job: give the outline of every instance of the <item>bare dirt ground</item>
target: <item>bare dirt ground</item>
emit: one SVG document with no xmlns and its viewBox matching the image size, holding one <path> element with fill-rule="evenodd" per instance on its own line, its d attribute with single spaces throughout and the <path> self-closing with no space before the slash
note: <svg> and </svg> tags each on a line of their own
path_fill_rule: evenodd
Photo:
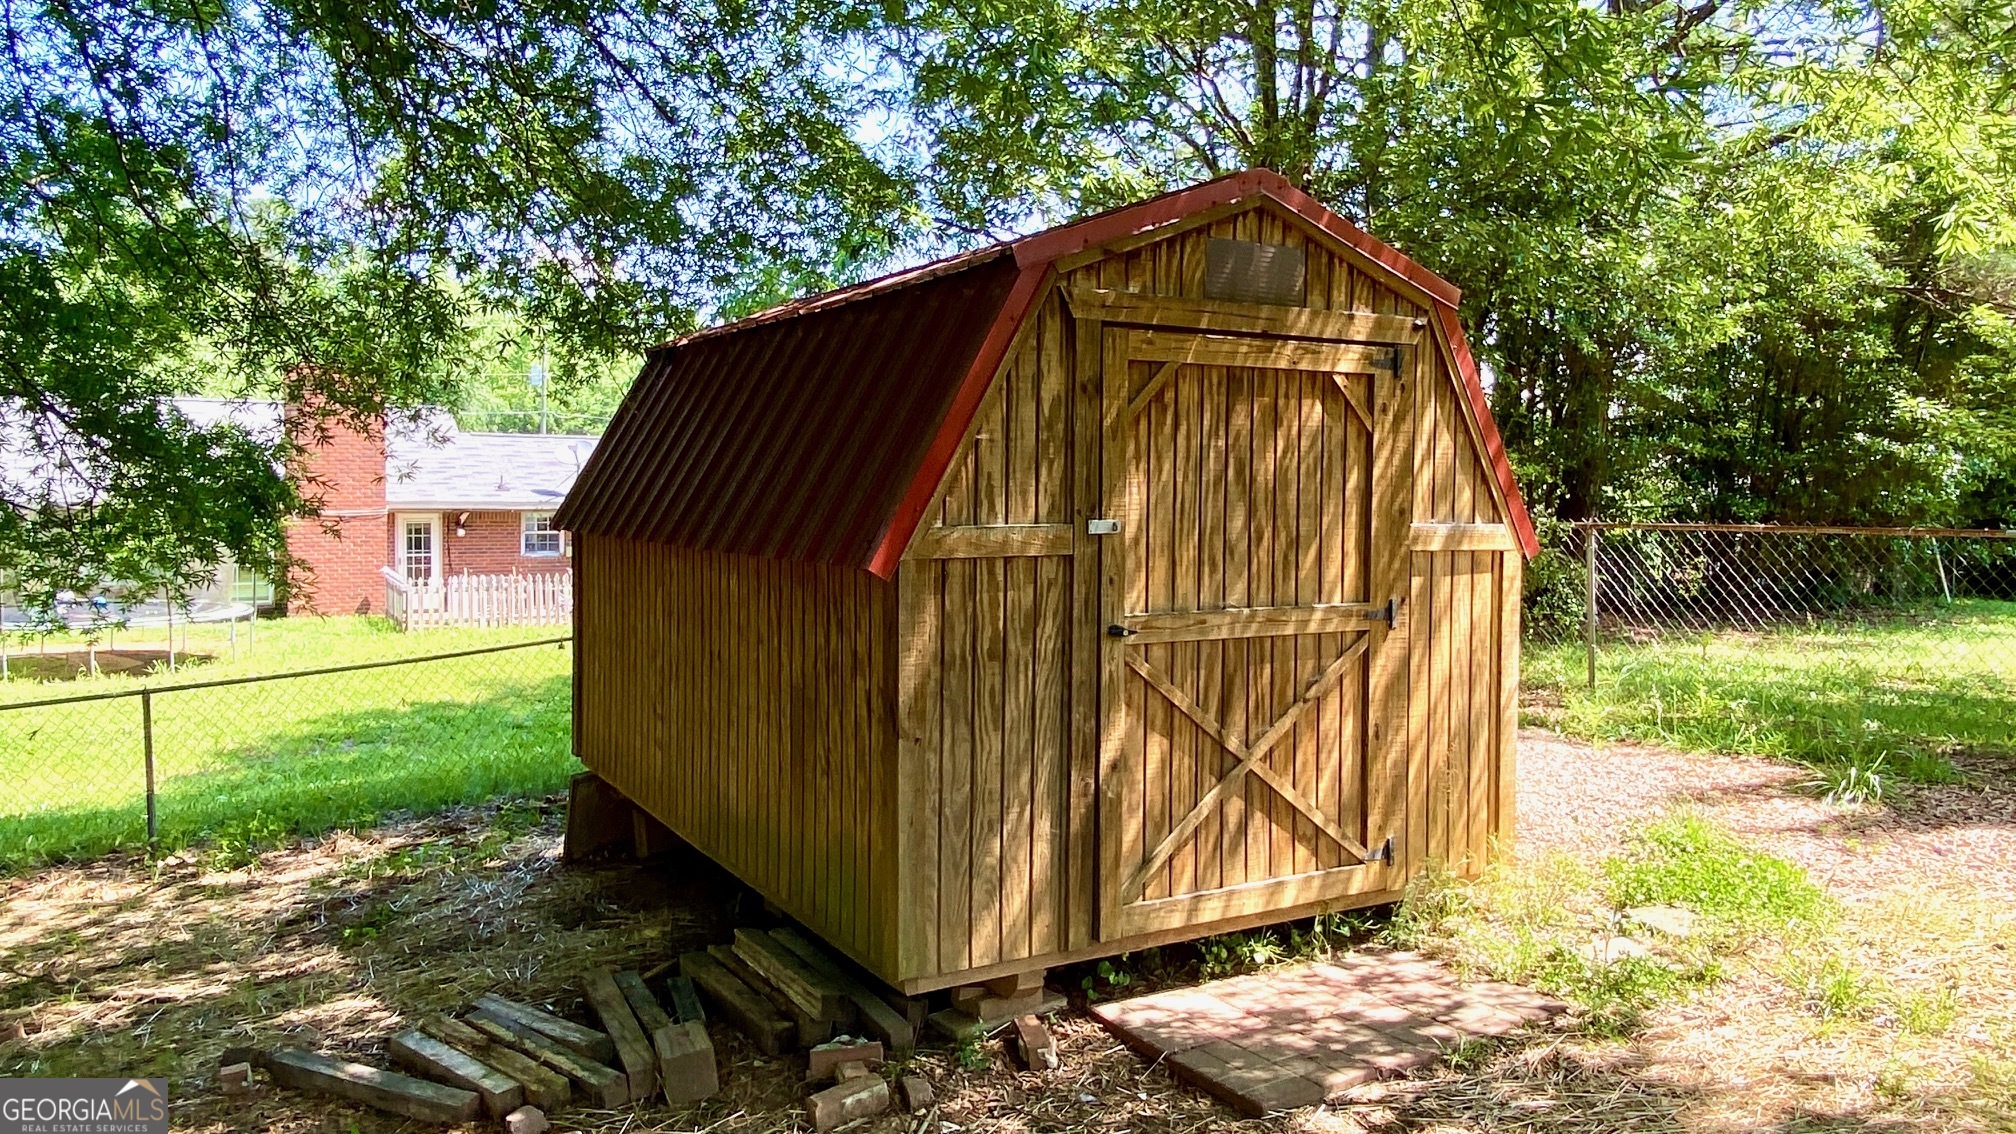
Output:
<svg viewBox="0 0 2016 1134">
<path fill-rule="evenodd" d="M 1968 785 L 1899 789 L 1883 807 L 1837 808 L 1800 791 L 1801 770 L 1774 763 L 1617 747 L 1599 752 L 1531 731 L 1521 746 L 1521 859 L 1559 852 L 1590 859 L 1617 845 L 1633 820 L 1677 804 L 1696 807 L 1756 846 L 1802 864 L 1844 904 L 1837 945 L 1863 986 L 1855 997 L 1814 990 L 1827 958 L 1766 958 L 1733 966 L 1728 979 L 1654 1015 L 1645 1030 L 1623 1041 L 1548 1032 L 1527 1036 L 1351 1104 L 1244 1122 L 1127 1053 L 1079 1012 L 1057 1021 L 1063 1069 L 1042 1075 L 1016 1071 L 998 1042 L 983 1046 L 987 1067 L 963 1070 L 949 1048 L 926 1049 L 915 1063 L 938 1087 L 944 1131 L 1438 1131 L 2016 1130 L 2016 769 L 1967 760 Z M 330 837 L 263 854 L 241 867 L 216 854 L 151 864 L 125 858 L 0 881 L 0 1075 L 168 1075 L 178 1130 L 391 1131 L 414 1125 L 371 1111 L 269 1088 L 248 1099 L 223 1098 L 211 1075 L 225 1046 L 291 1043 L 383 1063 L 383 1041 L 408 1018 L 493 990 L 580 1011 L 569 985 L 591 964 L 647 965 L 726 934 L 737 888 L 705 865 L 559 867 L 560 806 L 485 808 Z M 718 1025 L 725 1093 L 694 1108 L 557 1114 L 557 1130 L 787 1130 L 799 1124 L 798 1069 L 760 1056 Z M 892 1118 L 891 1130 L 930 1124 Z"/>
</svg>

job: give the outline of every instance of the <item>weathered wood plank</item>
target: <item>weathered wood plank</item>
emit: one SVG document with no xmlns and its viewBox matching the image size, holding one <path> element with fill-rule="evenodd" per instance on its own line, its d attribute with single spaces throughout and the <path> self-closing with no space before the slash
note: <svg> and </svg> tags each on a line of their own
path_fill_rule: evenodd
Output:
<svg viewBox="0 0 2016 1134">
<path fill-rule="evenodd" d="M 691 1102 L 709 1097 L 718 1091 L 718 1070 L 712 1041 L 698 1015 L 697 1004 L 689 979 L 675 978 L 684 985 L 686 996 L 694 998 L 694 1018 L 685 1023 L 676 1022 L 651 992 L 643 978 L 634 972 L 618 971 L 613 979 L 650 1042 L 660 1087 L 669 1103 Z"/>
<path fill-rule="evenodd" d="M 1391 368 L 1392 348 L 1365 347 L 1287 339 L 1266 339 L 1139 330 L 1131 333 L 1127 356 L 1138 361 L 1255 367 L 1275 369 L 1381 373 Z"/>
<path fill-rule="evenodd" d="M 647 1099 L 657 1092 L 657 1065 L 651 1042 L 615 977 L 614 969 L 599 967 L 589 971 L 581 980 L 584 996 L 601 1021 L 615 1048 L 617 1060 L 627 1079 L 632 1100 Z"/>
<path fill-rule="evenodd" d="M 790 1046 L 807 1047 L 826 1041 L 833 1033 L 833 1023 L 806 1013 L 779 989 L 741 959 L 729 945 L 716 944 L 708 947 L 708 953 L 747 987 L 772 1005 L 773 1009 L 791 1023 Z"/>
<path fill-rule="evenodd" d="M 386 1049 L 395 1063 L 425 1077 L 476 1093 L 486 1115 L 499 1118 L 525 1103 L 525 1091 L 522 1085 L 501 1071 L 487 1065 L 470 1052 L 465 1052 L 415 1028 L 391 1037 Z"/>
<path fill-rule="evenodd" d="M 705 1012 L 691 976 L 683 973 L 666 978 L 665 989 L 672 1006 L 672 1015 L 677 1022 L 705 1022 Z"/>
<path fill-rule="evenodd" d="M 648 1036 L 662 1028 L 669 1027 L 674 1021 L 659 1000 L 652 994 L 643 978 L 634 971 L 624 970 L 613 972 L 613 980 L 643 1031 Z"/>
<path fill-rule="evenodd" d="M 1004 563 L 999 559 L 974 561 L 974 620 L 972 821 L 969 828 L 972 904 L 970 925 L 971 965 L 991 964 L 1002 958 L 1003 793 L 1004 657 Z"/>
<path fill-rule="evenodd" d="M 835 982 L 767 932 L 749 927 L 734 930 L 734 954 L 773 985 L 806 1014 L 815 1018 L 836 1023 L 846 1020 L 850 1014 L 847 998 Z"/>
<path fill-rule="evenodd" d="M 275 1082 L 297 1089 L 323 1093 L 420 1120 L 448 1124 L 472 1121 L 480 1113 L 480 1098 L 475 1092 L 424 1080 L 370 1066 L 339 1060 L 300 1049 L 284 1048 L 265 1054 L 261 1061 Z"/>
<path fill-rule="evenodd" d="M 788 927 L 770 931 L 773 937 L 813 967 L 824 973 L 840 987 L 858 1012 L 861 1026 L 893 1052 L 907 1052 L 915 1049 L 916 1031 L 913 1023 L 867 985 L 849 975 L 838 962 L 828 956 L 815 944 Z"/>
<path fill-rule="evenodd" d="M 443 1016 L 423 1018 L 417 1025 L 422 1033 L 471 1055 L 515 1081 L 523 1088 L 524 1101 L 549 1112 L 568 1103 L 572 1093 L 570 1082 L 563 1076 L 513 1048 L 492 1042 L 486 1035 L 463 1021 Z"/>
<path fill-rule="evenodd" d="M 1070 553 L 1072 542 L 1071 525 L 1058 523 L 1029 523 L 998 525 L 964 525 L 934 528 L 923 532 L 913 543 L 908 556 L 913 559 L 1059 556 Z"/>
<path fill-rule="evenodd" d="M 621 1072 L 563 1046 L 518 1020 L 502 1016 L 485 1009 L 479 1009 L 468 1014 L 465 1021 L 495 1043 L 515 1049 L 563 1075 L 589 1099 L 599 1106 L 614 1107 L 629 1101 L 628 1081 Z"/>
<path fill-rule="evenodd" d="M 1520 672 L 1521 614 L 1523 558 L 1519 551 L 1509 551 L 1500 556 L 1498 638 L 1499 664 L 1497 674 L 1498 716 L 1497 729 L 1494 831 L 1499 856 L 1508 857 L 1512 849 L 1516 831 L 1516 785 L 1519 676 Z"/>
<path fill-rule="evenodd" d="M 473 1001 L 474 1007 L 517 1022 L 590 1060 L 606 1063 L 615 1057 L 615 1049 L 609 1035 L 565 1019 L 535 1007 L 491 994 L 483 994 Z"/>
<path fill-rule="evenodd" d="M 697 1020 L 673 1024 L 653 1036 L 654 1050 L 658 1058 L 661 1083 L 667 1101 L 671 1103 L 695 1102 L 710 1097 L 719 1092 L 719 1075 L 716 1051 L 704 1024 Z"/>
<path fill-rule="evenodd" d="M 1068 657 L 1069 708 L 1067 714 L 1065 848 L 1062 861 L 1065 946 L 1080 949 L 1091 944 L 1099 908 L 1095 871 L 1100 856 L 1093 836 L 1099 809 L 1097 778 L 1100 754 L 1099 677 L 1102 653 L 1100 560 L 1103 537 L 1088 533 L 1089 520 L 1106 517 L 1099 466 L 1103 324 L 1097 319 L 1081 317 L 1076 321 L 1071 364 L 1071 418 L 1070 459 L 1074 549 L 1070 570 Z"/>
</svg>

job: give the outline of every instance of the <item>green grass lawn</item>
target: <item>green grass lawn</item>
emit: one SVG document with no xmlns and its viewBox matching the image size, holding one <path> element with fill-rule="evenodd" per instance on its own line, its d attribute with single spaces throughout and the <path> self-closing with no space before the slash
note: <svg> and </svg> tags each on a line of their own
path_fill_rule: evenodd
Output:
<svg viewBox="0 0 2016 1134">
<path fill-rule="evenodd" d="M 1585 686 L 1585 653 L 1580 643 L 1529 647 L 1524 658 L 1529 710 L 1551 727 L 1590 740 L 1655 742 L 1685 749 L 1789 758 L 1821 768 L 1836 789 L 1879 788 L 1884 777 L 1939 781 L 1955 774 L 1948 757 L 1962 752 L 2016 755 L 2016 603 L 1967 601 L 1875 622 L 1829 624 L 1767 632 L 1725 632 L 1642 643 L 1606 643 L 1600 652 L 1596 688 Z"/>
<path fill-rule="evenodd" d="M 145 764 L 141 701 L 131 697 L 9 710 L 4 707 L 48 698 L 151 688 L 158 820 L 164 846 L 212 842 L 228 852 L 291 834 L 368 823 L 394 812 L 422 813 L 457 803 L 554 792 L 579 768 L 569 752 L 570 648 L 546 646 L 338 674 L 178 691 L 175 686 L 227 677 L 278 673 L 556 637 L 565 629 L 548 627 L 403 633 L 377 618 L 295 618 L 262 622 L 250 636 L 241 624 L 234 651 L 224 627 L 194 627 L 188 647 L 206 658 L 168 673 L 158 662 L 147 672 L 0 682 L 0 868 L 95 854 L 145 843 Z M 123 658 L 154 656 L 166 643 L 160 631 L 121 634 L 113 645 Z M 17 656 L 15 671 L 49 675 L 66 668 Z"/>
</svg>

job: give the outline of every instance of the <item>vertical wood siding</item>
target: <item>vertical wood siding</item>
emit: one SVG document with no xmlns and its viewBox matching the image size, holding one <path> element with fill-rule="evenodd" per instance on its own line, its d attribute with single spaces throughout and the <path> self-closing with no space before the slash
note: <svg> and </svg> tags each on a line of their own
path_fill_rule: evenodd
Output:
<svg viewBox="0 0 2016 1134">
<path fill-rule="evenodd" d="M 1073 731 L 1096 726 L 1073 644 L 1097 582 L 1075 579 L 1073 555 L 911 556 L 898 573 L 901 948 L 897 979 L 920 980 L 1098 946 L 1093 832 L 1096 746 Z M 1167 504 L 1149 523 L 1167 546 L 1130 587 L 1138 610 L 1218 609 L 1294 601 L 1375 602 L 1367 553 L 1368 494 L 1347 489 L 1371 471 L 1371 441 L 1361 430 L 1329 428 L 1349 411 L 1282 386 L 1293 377 L 1220 366 L 1178 385 L 1138 419 L 1150 454 L 1145 475 L 1182 471 L 1148 495 Z M 1375 795 L 1406 811 L 1407 837 L 1397 850 L 1410 873 L 1431 856 L 1475 872 L 1491 839 L 1509 830 L 1520 557 L 1516 552 L 1411 553 L 1397 570 L 1410 650 L 1390 703 L 1410 751 L 1408 784 L 1370 785 L 1355 779 L 1327 732 L 1355 724 L 1343 701 L 1366 697 L 1363 661 L 1272 762 L 1356 828 Z M 1017 342 L 952 463 L 924 531 L 1079 523 L 1098 473 L 1076 467 L 1100 448 L 1075 435 L 1087 343 L 1053 291 Z M 1065 270 L 1057 284 L 1203 299 L 1205 246 L 1212 236 L 1284 244 L 1306 251 L 1306 306 L 1420 317 L 1425 309 L 1289 218 L 1260 206 Z M 1151 882 L 1153 895 L 1176 895 L 1337 865 L 1339 851 L 1262 784 L 1248 780 Z M 1427 339 L 1411 352 L 1411 522 L 1499 522 L 1504 518 L 1443 354 Z M 1294 690 L 1292 674 L 1335 655 L 1346 635 L 1153 646 L 1149 655 L 1186 674 L 1184 692 L 1241 736 L 1272 719 Z M 1194 803 L 1226 758 L 1164 704 L 1138 755 L 1146 785 L 1136 837 L 1151 845 Z M 1194 583 L 1195 594 L 1171 591 L 1176 575 Z"/>
<path fill-rule="evenodd" d="M 577 695 L 577 751 L 583 762 L 694 845 L 837 946 L 875 970 L 893 971 L 895 946 L 894 588 L 864 571 L 700 551 L 587 535 L 577 549 L 580 679 Z"/>
<path fill-rule="evenodd" d="M 1410 744 L 1425 762 L 1423 781 L 1411 785 L 1410 861 L 1414 870 L 1433 860 L 1469 877 L 1482 872 L 1494 839 L 1509 839 L 1512 764 L 1516 747 L 1517 616 L 1522 563 L 1516 554 L 1478 551 L 1411 554 Z M 1501 523 L 1504 518 L 1461 397 L 1440 352 L 1423 351 L 1417 399 L 1413 521 L 1429 523 Z"/>
<path fill-rule="evenodd" d="M 1067 727 L 1069 675 L 1065 639 L 1073 578 L 1068 554 L 908 559 L 897 574 L 901 605 L 905 814 L 901 826 L 904 893 L 903 976 L 910 977 L 986 966 L 1063 951 L 1067 946 Z M 1068 523 L 1072 514 L 1068 456 L 1070 356 L 1061 302 L 1053 293 L 1041 306 L 983 402 L 931 513 L 937 529 Z"/>
<path fill-rule="evenodd" d="M 928 522 L 890 584 L 860 572 L 588 537 L 577 551 L 580 627 L 577 746 L 584 761 L 688 839 L 876 973 L 917 987 L 945 985 L 960 974 L 1139 946 L 1151 938 L 1101 939 L 1098 912 L 1097 574 L 1082 521 L 1100 506 L 1099 324 L 1073 322 L 1054 290 L 1025 324 L 927 512 Z M 1434 858 L 1473 874 L 1511 823 L 1520 559 L 1516 551 L 1413 552 L 1386 568 L 1370 561 L 1366 532 L 1377 495 L 1356 489 L 1382 458 L 1331 387 L 1285 371 L 1189 365 L 1137 419 L 1152 553 L 1127 587 L 1132 611 L 1204 611 L 1278 603 L 1382 603 L 1396 584 L 1404 597 L 1405 667 L 1395 653 L 1371 692 L 1371 659 L 1361 660 L 1269 762 L 1341 825 L 1377 840 L 1368 817 L 1406 811 L 1400 858 L 1409 874 Z M 1303 247 L 1307 306 L 1417 317 L 1427 312 L 1356 258 L 1264 205 L 1211 220 L 1061 271 L 1057 284 L 1203 299 L 1205 244 L 1213 236 Z M 1394 411 L 1412 419 L 1395 478 L 1409 523 L 1497 523 L 1505 518 L 1444 354 L 1431 339 L 1405 352 L 1407 374 L 1352 378 L 1360 401 L 1385 405 L 1379 383 L 1406 380 Z M 1339 849 L 1265 786 L 1249 779 L 1152 878 L 1151 895 L 1178 896 L 1339 866 Z M 1336 656 L 1350 634 L 1153 644 L 1146 655 L 1231 734 L 1249 738 L 1295 696 L 1297 675 Z M 1137 842 L 1153 844 L 1199 800 L 1228 758 L 1166 701 L 1144 701 Z M 1381 695 L 1375 719 L 1405 721 L 1406 782 L 1369 783 L 1352 768 L 1362 705 Z M 1206 921 L 1182 930 L 1196 936 L 1232 923 Z"/>
</svg>

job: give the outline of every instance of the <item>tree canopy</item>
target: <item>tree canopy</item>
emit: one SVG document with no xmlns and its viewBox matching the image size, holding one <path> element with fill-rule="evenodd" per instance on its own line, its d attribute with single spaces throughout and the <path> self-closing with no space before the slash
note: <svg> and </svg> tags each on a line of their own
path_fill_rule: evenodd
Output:
<svg viewBox="0 0 2016 1134">
<path fill-rule="evenodd" d="M 969 225 L 1016 224 L 1032 201 L 1070 212 L 1247 165 L 1271 165 L 1463 288 L 1465 321 L 1494 380 L 1494 407 L 1537 504 L 1560 515 L 2004 524 L 2015 462 L 2008 440 L 2016 391 L 2008 323 L 2016 304 L 2016 106 L 2009 69 L 2016 13 L 2008 3 L 1920 2 L 1829 4 L 1547 0 L 1293 0 L 967 3 L 921 0 L 898 37 L 938 206 Z"/>
<path fill-rule="evenodd" d="M 29 598 L 109 579 L 183 587 L 218 557 L 271 558 L 303 496 L 279 446 L 163 412 L 166 395 L 195 388 L 302 400 L 335 423 L 421 402 L 503 410 L 517 404 L 485 375 L 549 353 L 561 388 L 608 390 L 609 359 L 710 319 L 1247 165 L 1271 166 L 1457 284 L 1508 442 L 1538 509 L 1551 514 L 2006 525 L 2016 502 L 2016 5 L 2004 0 L 1731 3 L 1709 0 L 711 0 L 695 5 L 574 0 L 169 2 L 104 9 L 33 0 L 1 7 L 0 109 L 0 434 L 0 569 Z M 64 469 L 61 489 L 23 469 Z"/>
<path fill-rule="evenodd" d="M 0 6 L 0 278 L 0 571 L 32 606 L 60 590 L 120 579 L 144 589 L 190 587 L 221 557 L 270 563 L 283 549 L 283 523 L 315 490 L 289 477 L 286 442 L 254 439 L 232 425 L 203 428 L 169 411 L 163 399 L 191 387 L 280 397 L 310 407 L 326 427 L 370 422 L 388 407 L 457 402 L 462 372 L 490 315 L 508 313 L 550 350 L 562 383 L 596 370 L 610 355 L 694 325 L 700 312 L 830 282 L 836 269 L 887 255 L 914 220 L 902 178 L 872 159 L 853 135 L 865 97 L 830 61 L 863 17 L 819 0 L 731 0 L 693 5 L 597 0 L 454 3 L 169 0 L 147 5 L 77 5 L 68 0 L 27 0 Z"/>
</svg>

